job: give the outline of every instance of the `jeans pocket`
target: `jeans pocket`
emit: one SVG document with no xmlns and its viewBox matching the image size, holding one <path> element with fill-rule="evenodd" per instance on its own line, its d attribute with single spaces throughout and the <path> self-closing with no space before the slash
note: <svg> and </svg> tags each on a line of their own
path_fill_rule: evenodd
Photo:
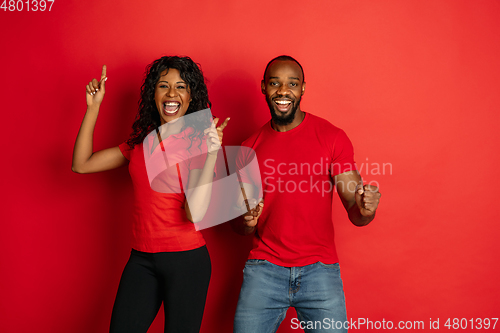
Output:
<svg viewBox="0 0 500 333">
<path fill-rule="evenodd" d="M 250 259 L 248 260 L 247 260 L 243 269 L 243 273 L 245 274 L 245 271 L 248 270 L 254 271 L 253 267 L 254 268 L 257 269 L 257 267 L 269 262 L 267 260 L 257 259 Z"/>
<path fill-rule="evenodd" d="M 258 259 L 250 259 L 246 262 L 245 266 L 249 266 L 262 265 L 266 263 L 267 261 L 268 260 Z"/>
<path fill-rule="evenodd" d="M 318 263 L 319 265 L 327 268 L 339 270 L 340 268 L 339 263 L 329 264 L 325 264 L 320 261 L 318 261 Z"/>
</svg>

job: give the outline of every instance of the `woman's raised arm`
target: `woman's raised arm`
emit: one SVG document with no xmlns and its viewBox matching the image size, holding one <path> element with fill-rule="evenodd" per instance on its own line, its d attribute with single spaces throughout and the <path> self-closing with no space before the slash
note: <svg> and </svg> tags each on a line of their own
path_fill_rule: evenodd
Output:
<svg viewBox="0 0 500 333">
<path fill-rule="evenodd" d="M 105 93 L 105 83 L 107 79 L 106 72 L 106 65 L 103 66 L 100 82 L 94 79 L 86 86 L 86 92 L 87 110 L 83 120 L 78 134 L 76 140 L 73 153 L 72 170 L 77 173 L 93 173 L 112 169 L 126 164 L 128 160 L 122 154 L 118 146 L 93 152 L 93 134 L 100 107 Z"/>
</svg>

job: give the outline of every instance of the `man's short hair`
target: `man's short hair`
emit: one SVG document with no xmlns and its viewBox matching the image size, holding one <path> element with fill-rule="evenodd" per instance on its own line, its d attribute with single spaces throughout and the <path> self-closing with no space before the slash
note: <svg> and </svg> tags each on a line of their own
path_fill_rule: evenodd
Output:
<svg viewBox="0 0 500 333">
<path fill-rule="evenodd" d="M 303 77 L 303 82 L 305 82 L 305 77 L 303 69 L 301 65 L 297 60 L 290 56 L 286 55 L 281 55 L 277 57 L 276 57 L 269 61 L 265 69 L 264 73 L 263 80 L 265 80 L 265 76 L 270 65 L 273 61 L 292 61 L 298 64 L 301 70 Z"/>
</svg>

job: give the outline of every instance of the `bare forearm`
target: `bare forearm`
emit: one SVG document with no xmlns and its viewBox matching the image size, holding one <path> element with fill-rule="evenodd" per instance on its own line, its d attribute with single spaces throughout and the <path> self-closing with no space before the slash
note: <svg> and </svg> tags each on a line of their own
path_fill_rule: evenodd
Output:
<svg viewBox="0 0 500 333">
<path fill-rule="evenodd" d="M 232 227 L 234 231 L 242 235 L 248 235 L 256 233 L 256 227 L 262 211 L 264 204 L 262 199 L 258 202 L 254 199 L 244 199 L 245 206 L 241 201 L 240 204 L 234 207 L 235 210 L 239 216 L 231 222 Z M 241 215 L 243 206 L 247 210 Z M 242 193 L 246 193 L 245 192 L 242 187 Z M 251 196 L 251 190 L 250 193 Z"/>
<path fill-rule="evenodd" d="M 254 234 L 256 230 L 256 226 L 248 226 L 243 216 L 240 216 L 231 221 L 231 226 L 234 231 L 239 234 L 244 236 Z"/>
<path fill-rule="evenodd" d="M 193 222 L 198 222 L 202 220 L 209 206 L 211 198 L 212 187 L 214 171 L 217 155 L 207 154 L 206 160 L 197 183 L 193 187 L 189 189 L 187 194 L 188 212 L 188 219 Z"/>
<path fill-rule="evenodd" d="M 105 81 L 107 80 L 106 71 L 106 67 L 104 64 L 100 81 L 93 79 L 86 87 L 86 93 L 87 111 L 83 120 L 75 142 L 72 163 L 72 171 L 79 173 L 93 173 L 113 169 L 125 164 L 128 162 L 118 146 L 93 152 L 93 134 L 99 111 L 100 106 L 103 100 L 105 92 Z"/>
<path fill-rule="evenodd" d="M 359 227 L 367 225 L 374 219 L 375 215 L 375 213 L 372 214 L 374 215 L 367 216 L 363 216 L 360 211 L 360 210 L 356 204 L 353 204 L 348 211 L 348 215 L 349 219 L 355 226 L 359 226 Z"/>
<path fill-rule="evenodd" d="M 84 164 L 89 160 L 93 153 L 93 134 L 99 111 L 99 106 L 88 107 L 76 139 L 73 153 L 72 168 L 73 172 L 82 172 Z"/>
</svg>

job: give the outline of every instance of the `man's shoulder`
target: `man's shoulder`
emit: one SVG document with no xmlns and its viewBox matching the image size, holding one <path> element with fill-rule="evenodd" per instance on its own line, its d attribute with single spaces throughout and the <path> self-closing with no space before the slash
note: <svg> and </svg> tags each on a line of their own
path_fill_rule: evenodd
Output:
<svg viewBox="0 0 500 333">
<path fill-rule="evenodd" d="M 345 132 L 342 129 L 334 125 L 328 120 L 325 119 L 321 117 L 308 112 L 309 113 L 307 113 L 310 118 L 310 122 L 313 127 L 319 130 L 320 130 L 324 133 L 329 133 L 335 135 L 336 135 L 341 132 Z"/>
<path fill-rule="evenodd" d="M 243 141 L 241 145 L 243 146 L 252 147 L 255 143 L 259 137 L 261 137 L 262 134 L 266 132 L 267 128 L 269 125 L 269 121 L 267 121 L 257 130 L 250 135 L 247 139 Z"/>
</svg>

